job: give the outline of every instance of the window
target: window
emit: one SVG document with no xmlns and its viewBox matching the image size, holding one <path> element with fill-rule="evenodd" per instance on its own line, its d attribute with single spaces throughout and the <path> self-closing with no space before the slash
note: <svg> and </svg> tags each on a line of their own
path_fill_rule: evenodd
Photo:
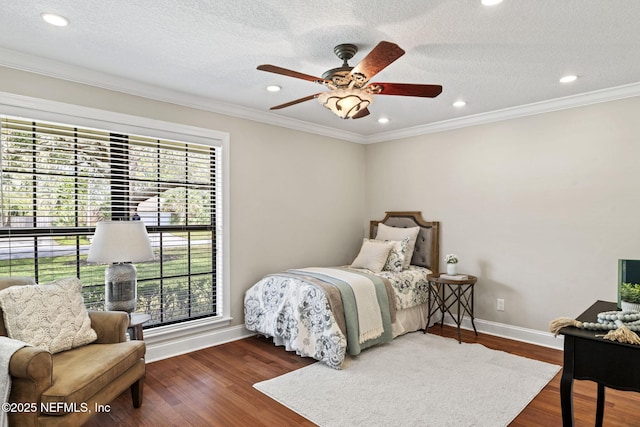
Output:
<svg viewBox="0 0 640 427">
<path fill-rule="evenodd" d="M 156 260 L 136 264 L 138 271 L 138 310 L 152 315 L 151 327 L 208 317 L 218 317 L 223 314 L 222 303 L 220 212 L 221 144 L 208 143 L 200 138 L 195 142 L 143 136 L 130 132 L 132 126 L 122 125 L 123 131 L 74 126 L 44 121 L 3 116 L 0 120 L 1 139 L 0 144 L 0 275 L 26 275 L 35 277 L 37 282 L 45 283 L 60 277 L 76 276 L 82 281 L 86 305 L 100 310 L 104 303 L 104 265 L 87 264 L 86 257 L 96 222 L 101 220 L 138 218 L 147 225 Z"/>
</svg>

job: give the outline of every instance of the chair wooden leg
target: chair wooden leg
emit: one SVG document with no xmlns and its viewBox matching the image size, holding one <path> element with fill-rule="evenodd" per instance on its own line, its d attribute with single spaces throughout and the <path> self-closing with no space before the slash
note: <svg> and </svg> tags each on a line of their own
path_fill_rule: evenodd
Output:
<svg viewBox="0 0 640 427">
<path fill-rule="evenodd" d="M 133 404 L 134 408 L 138 408 L 141 406 L 143 399 L 144 376 L 130 386 Z"/>
</svg>

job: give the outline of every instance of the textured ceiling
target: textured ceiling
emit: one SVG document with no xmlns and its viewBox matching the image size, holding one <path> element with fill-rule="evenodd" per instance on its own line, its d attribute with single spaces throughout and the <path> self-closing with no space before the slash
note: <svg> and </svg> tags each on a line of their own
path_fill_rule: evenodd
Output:
<svg viewBox="0 0 640 427">
<path fill-rule="evenodd" d="M 507 0 L 494 7 L 481 6 L 480 0 L 370 0 L 307 2 L 296 0 L 46 0 L 3 1 L 0 13 L 0 64 L 178 103 L 220 111 L 225 108 L 238 114 L 280 124 L 290 122 L 299 127 L 323 127 L 357 138 L 369 138 L 459 118 L 626 85 L 636 86 L 640 79 L 640 0 Z M 314 100 L 270 113 L 268 107 L 326 90 L 322 85 L 259 71 L 255 67 L 267 63 L 317 76 L 342 64 L 332 51 L 335 44 L 354 43 L 360 50 L 349 64 L 354 67 L 381 39 L 399 44 L 407 53 L 376 76 L 376 81 L 443 85 L 443 93 L 435 99 L 377 95 L 369 116 L 358 120 L 341 120 Z M 45 23 L 40 17 L 41 12 L 56 12 L 69 19 L 70 25 L 61 29 Z M 557 79 L 566 74 L 577 74 L 580 78 L 572 84 L 560 84 Z M 283 88 L 279 93 L 268 93 L 264 87 L 275 83 Z M 451 104 L 462 98 L 468 105 L 458 109 Z M 376 121 L 383 115 L 391 120 L 384 126 Z"/>
</svg>

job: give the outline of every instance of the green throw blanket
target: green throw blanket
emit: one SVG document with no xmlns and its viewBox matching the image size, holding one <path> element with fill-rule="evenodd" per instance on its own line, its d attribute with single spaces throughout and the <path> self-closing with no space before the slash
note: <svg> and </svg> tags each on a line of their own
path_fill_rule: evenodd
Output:
<svg viewBox="0 0 640 427">
<path fill-rule="evenodd" d="M 335 287 L 340 291 L 346 328 L 347 347 L 349 355 L 357 355 L 364 349 L 380 343 L 389 342 L 393 339 L 391 324 L 395 321 L 395 302 L 393 296 L 393 290 L 388 280 L 359 270 L 339 267 L 333 267 L 329 269 L 314 268 L 295 270 L 287 270 L 287 274 L 298 276 L 301 280 L 305 280 L 305 276 L 309 276 Z M 358 317 L 358 308 L 355 294 L 350 284 L 339 278 L 344 273 L 361 275 L 373 283 L 382 321 L 383 330 L 380 335 L 363 341 L 361 339 L 360 329 Z"/>
</svg>

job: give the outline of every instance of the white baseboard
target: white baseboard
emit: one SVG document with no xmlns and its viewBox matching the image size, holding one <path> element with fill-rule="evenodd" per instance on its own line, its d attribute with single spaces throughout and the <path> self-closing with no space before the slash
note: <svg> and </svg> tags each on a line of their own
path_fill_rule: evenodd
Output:
<svg viewBox="0 0 640 427">
<path fill-rule="evenodd" d="M 562 350 L 564 347 L 564 340 L 562 336 L 555 337 L 552 333 L 489 321 L 476 318 L 474 322 L 477 332 L 537 345 Z M 470 318 L 464 316 L 461 326 L 462 329 L 473 330 L 473 327 Z M 444 324 L 455 327 L 455 323 L 447 316 L 445 320 Z"/>
<path fill-rule="evenodd" d="M 183 336 L 147 333 L 145 339 L 147 346 L 146 361 L 148 363 L 172 357 L 229 342 L 254 336 L 254 332 L 248 330 L 242 325 L 207 330 L 189 334 L 184 332 Z M 563 350 L 564 341 L 562 336 L 554 337 L 552 333 L 479 319 L 475 319 L 474 323 L 478 332 L 555 349 Z M 461 325 L 462 329 L 473 330 L 470 319 L 465 317 Z M 456 327 L 451 319 L 445 320 L 446 325 Z"/>
<path fill-rule="evenodd" d="M 182 336 L 178 337 L 174 334 L 169 335 L 165 334 L 157 334 L 145 333 L 145 342 L 147 347 L 145 359 L 148 363 L 168 358 L 210 347 L 245 338 L 255 335 L 255 333 L 247 330 L 243 325 L 208 330 L 190 334 L 186 333 Z"/>
</svg>

